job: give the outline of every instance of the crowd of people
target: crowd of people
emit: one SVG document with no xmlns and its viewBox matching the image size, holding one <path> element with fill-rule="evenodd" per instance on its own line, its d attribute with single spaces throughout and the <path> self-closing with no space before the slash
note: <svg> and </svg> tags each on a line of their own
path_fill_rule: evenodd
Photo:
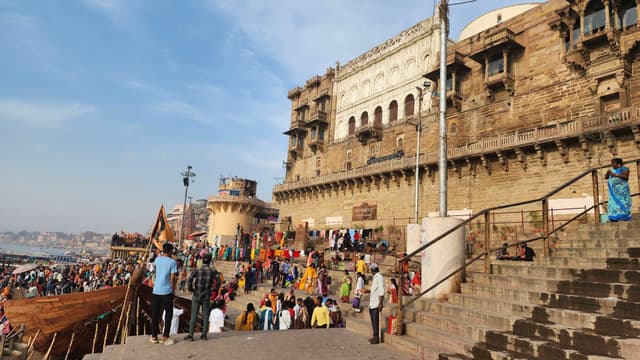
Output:
<svg viewBox="0 0 640 360">
<path fill-rule="evenodd" d="M 50 296 L 90 291 L 105 288 L 113 287 L 127 284 L 139 260 L 137 256 L 132 256 L 128 258 L 112 260 L 108 259 L 96 260 L 91 263 L 83 264 L 48 265 L 38 265 L 31 270 L 15 274 L 13 272 L 13 267 L 5 267 L 0 282 L 1 289 L 0 300 L 16 298 L 30 298 L 42 296 Z"/>
</svg>

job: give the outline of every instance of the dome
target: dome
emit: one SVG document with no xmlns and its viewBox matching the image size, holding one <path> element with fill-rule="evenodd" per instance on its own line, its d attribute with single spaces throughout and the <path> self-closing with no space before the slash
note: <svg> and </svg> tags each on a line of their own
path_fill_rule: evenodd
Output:
<svg viewBox="0 0 640 360">
<path fill-rule="evenodd" d="M 477 18 L 464 27 L 459 36 L 458 41 L 465 39 L 501 23 L 525 12 L 534 7 L 540 5 L 540 3 L 524 3 L 526 4 L 521 4 L 504 7 L 486 13 Z"/>
</svg>

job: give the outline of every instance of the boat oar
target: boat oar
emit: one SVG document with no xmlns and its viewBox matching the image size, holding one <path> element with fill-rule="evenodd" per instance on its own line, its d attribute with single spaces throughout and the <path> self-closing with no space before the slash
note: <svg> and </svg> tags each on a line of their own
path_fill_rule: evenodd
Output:
<svg viewBox="0 0 640 360">
<path fill-rule="evenodd" d="M 92 345 L 92 354 L 95 353 L 95 347 L 97 339 L 98 333 L 98 328 L 99 324 L 100 323 L 96 322 L 96 327 L 94 335 L 94 337 Z"/>
<path fill-rule="evenodd" d="M 68 347 L 64 360 L 67 360 L 69 356 L 73 343 L 75 336 L 75 332 L 73 332 L 72 335 L 71 339 L 69 343 Z"/>
<path fill-rule="evenodd" d="M 52 341 L 48 349 L 43 358 L 43 360 L 49 360 L 50 352 L 51 352 L 55 342 L 57 336 L 57 332 L 55 332 Z"/>
<path fill-rule="evenodd" d="M 107 323 L 105 331 L 105 334 L 103 344 L 102 352 L 104 352 L 107 344 L 108 333 L 109 329 L 109 324 Z"/>
</svg>

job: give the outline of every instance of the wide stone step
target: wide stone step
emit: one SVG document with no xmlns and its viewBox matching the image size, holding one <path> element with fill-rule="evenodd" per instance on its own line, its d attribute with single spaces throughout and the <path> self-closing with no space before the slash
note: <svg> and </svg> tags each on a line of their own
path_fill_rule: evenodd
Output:
<svg viewBox="0 0 640 360">
<path fill-rule="evenodd" d="M 593 297 L 609 297 L 636 301 L 640 301 L 640 285 L 624 283 L 605 283 L 588 281 L 572 280 L 551 280 L 540 278 L 521 277 L 497 275 L 477 274 L 474 278 L 474 284 L 505 288 L 525 288 L 545 292 L 555 292 L 565 294 L 581 295 Z"/>
<path fill-rule="evenodd" d="M 541 278 L 562 280 L 575 278 L 575 274 L 580 270 L 570 267 L 550 266 L 540 265 L 536 262 L 502 261 L 498 260 L 493 262 L 491 265 L 493 274 L 511 276 L 523 276 Z"/>
<path fill-rule="evenodd" d="M 633 218 L 631 221 L 613 222 L 608 222 L 603 224 L 593 223 L 582 224 L 579 226 L 579 230 L 619 230 L 636 229 L 640 229 L 640 221 L 637 215 L 633 214 Z"/>
<path fill-rule="evenodd" d="M 551 341 L 559 344 L 563 346 L 572 348 L 584 353 L 607 356 L 627 358 L 633 358 L 632 356 L 639 354 L 637 344 L 617 341 L 624 339 L 619 336 L 604 335 L 590 329 L 578 329 L 550 323 L 542 323 L 527 319 L 516 321 L 514 325 L 513 334 L 521 337 L 534 338 Z"/>
<path fill-rule="evenodd" d="M 413 323 L 406 324 L 406 331 L 408 335 L 420 338 L 425 336 L 424 329 L 437 329 L 440 331 L 448 333 L 454 336 L 464 338 L 474 342 L 483 341 L 485 337 L 485 332 L 491 329 L 487 326 L 475 325 L 459 320 L 444 316 L 432 314 L 423 313 L 420 321 Z"/>
<path fill-rule="evenodd" d="M 576 257 L 599 258 L 608 258 L 612 257 L 619 258 L 625 258 L 630 256 L 627 251 L 628 247 L 609 247 L 607 248 L 556 248 L 552 255 L 554 257 L 571 257 L 578 258 Z"/>
<path fill-rule="evenodd" d="M 615 248 L 638 247 L 640 246 L 640 239 L 629 237 L 616 238 L 600 237 L 590 237 L 584 234 L 579 237 L 574 238 L 576 239 L 571 239 L 559 241 L 556 245 L 556 249 L 567 248 Z"/>
<path fill-rule="evenodd" d="M 441 354 L 452 353 L 451 349 L 444 348 L 441 344 L 436 343 L 429 338 L 417 338 L 406 335 L 401 336 L 384 334 L 384 343 L 417 356 L 420 359 L 438 359 Z M 450 359 L 468 359 L 468 357 L 463 357 L 465 355 L 457 354 Z"/>
<path fill-rule="evenodd" d="M 417 312 L 415 318 L 417 323 L 425 324 L 429 324 L 433 322 L 434 317 L 440 318 L 444 317 L 456 322 L 468 325 L 475 325 L 485 327 L 489 327 L 493 329 L 510 330 L 513 322 L 519 318 L 508 313 L 489 312 L 485 310 L 481 310 L 472 308 L 468 308 L 447 303 L 433 303 L 429 312 L 423 311 Z"/>
<path fill-rule="evenodd" d="M 452 305 L 456 305 L 481 311 L 495 312 L 499 313 L 508 314 L 518 317 L 523 317 L 530 316 L 535 307 L 533 304 L 519 303 L 510 302 L 511 299 L 507 298 L 491 298 L 459 293 L 461 294 L 449 294 L 449 301 Z"/>
<path fill-rule="evenodd" d="M 521 355 L 536 359 L 570 360 L 586 358 L 581 353 L 576 350 L 561 347 L 559 344 L 544 340 L 534 339 L 523 337 L 510 333 L 506 333 L 490 331 L 487 334 L 486 343 L 491 347 L 508 350 Z"/>
<path fill-rule="evenodd" d="M 470 351 L 476 341 L 469 338 L 462 337 L 454 333 L 449 332 L 444 329 L 435 328 L 420 324 L 414 323 L 405 324 L 406 332 L 406 336 L 411 337 L 427 344 L 437 344 L 438 348 L 443 349 L 441 353 L 457 353 L 465 355 L 470 355 Z M 425 357 L 425 359 L 430 359 L 432 358 Z"/>
</svg>

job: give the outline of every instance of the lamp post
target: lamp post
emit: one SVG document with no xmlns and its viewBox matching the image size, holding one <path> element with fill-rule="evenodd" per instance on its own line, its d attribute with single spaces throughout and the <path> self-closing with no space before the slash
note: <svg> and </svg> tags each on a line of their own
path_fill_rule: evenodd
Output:
<svg viewBox="0 0 640 360">
<path fill-rule="evenodd" d="M 416 89 L 418 90 L 418 100 L 419 104 L 418 111 L 418 116 L 416 126 L 417 135 L 416 144 L 415 176 L 415 207 L 414 222 L 418 225 L 419 209 L 419 185 L 420 169 L 419 165 L 420 143 L 421 134 L 422 126 L 422 105 L 424 93 L 424 90 L 428 90 L 430 86 L 430 82 L 425 81 L 422 87 L 417 85 Z"/>
<path fill-rule="evenodd" d="M 183 184 L 185 187 L 185 193 L 184 198 L 183 211 L 181 225 L 179 240 L 179 246 L 182 247 L 184 239 L 184 227 L 186 211 L 186 207 L 188 192 L 189 183 L 193 181 L 189 179 L 197 175 L 192 171 L 192 166 L 188 165 L 186 171 L 181 173 L 183 177 Z"/>
</svg>

